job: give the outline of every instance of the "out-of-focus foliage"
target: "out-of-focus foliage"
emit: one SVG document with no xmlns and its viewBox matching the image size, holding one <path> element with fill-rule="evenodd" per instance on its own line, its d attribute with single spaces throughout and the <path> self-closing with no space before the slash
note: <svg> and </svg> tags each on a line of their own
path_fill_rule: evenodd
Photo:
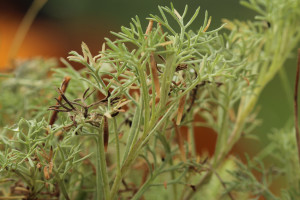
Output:
<svg viewBox="0 0 300 200">
<path fill-rule="evenodd" d="M 57 64 L 55 60 L 45 60 L 41 58 L 36 58 L 36 59 L 25 61 L 18 62 L 16 70 L 5 77 L 4 74 L 1 78 L 0 85 L 1 96 L 0 94 L 0 125 L 1 127 L 15 123 L 16 123 L 16 119 L 20 119 L 21 117 L 25 117 L 31 119 L 39 118 L 47 113 L 47 105 L 49 105 L 49 99 L 45 98 L 40 98 L 47 96 L 51 99 L 53 92 L 52 92 L 54 85 L 50 82 L 48 77 L 50 76 L 49 72 L 50 68 L 56 67 Z"/>
</svg>

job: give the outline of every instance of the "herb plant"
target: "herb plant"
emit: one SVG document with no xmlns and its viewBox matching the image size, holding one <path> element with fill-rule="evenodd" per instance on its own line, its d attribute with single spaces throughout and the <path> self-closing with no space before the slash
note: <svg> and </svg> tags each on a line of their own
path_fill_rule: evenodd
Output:
<svg viewBox="0 0 300 200">
<path fill-rule="evenodd" d="M 98 55 L 92 55 L 86 44 L 82 43 L 82 53 L 70 52 L 69 61 L 82 64 L 84 68 L 76 71 L 70 63 L 61 58 L 66 68 L 56 68 L 56 60 L 33 59 L 19 64 L 12 74 L 1 74 L 0 85 L 2 93 L 0 97 L 0 135 L 1 139 L 0 168 L 1 199 L 154 199 L 247 199 L 263 197 L 267 199 L 297 199 L 300 195 L 299 183 L 300 179 L 297 144 L 292 125 L 271 134 L 270 144 L 255 157 L 244 163 L 228 154 L 240 138 L 250 136 L 258 123 L 255 107 L 263 89 L 282 68 L 286 60 L 300 41 L 300 0 L 251 0 L 240 2 L 259 14 L 254 21 L 225 21 L 224 25 L 214 30 L 210 29 L 211 19 L 206 12 L 202 23 L 196 31 L 190 29 L 190 24 L 200 22 L 197 18 L 201 8 L 196 9 L 191 18 L 187 18 L 188 6 L 181 14 L 173 7 L 158 7 L 160 15 L 150 15 L 148 28 L 143 28 L 138 17 L 134 18 L 128 27 L 121 27 L 121 33 L 112 32 L 116 40 L 107 39 Z M 194 126 L 208 126 L 218 134 L 214 156 L 198 155 L 195 148 L 194 133 Z M 269 189 L 272 182 L 278 175 L 282 175 L 288 184 L 282 186 L 281 193 L 274 193 Z M 266 166 L 263 161 L 271 152 L 276 162 L 276 166 Z M 184 136 L 181 127 L 187 127 L 188 135 Z M 204 122 L 194 121 L 199 115 Z"/>
</svg>

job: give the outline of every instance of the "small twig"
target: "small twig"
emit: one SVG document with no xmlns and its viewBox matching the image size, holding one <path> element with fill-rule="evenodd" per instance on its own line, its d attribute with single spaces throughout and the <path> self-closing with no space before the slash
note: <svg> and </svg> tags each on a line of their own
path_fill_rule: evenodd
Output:
<svg viewBox="0 0 300 200">
<path fill-rule="evenodd" d="M 76 110 L 76 109 L 72 104 L 66 97 L 64 94 L 64 92 L 60 89 L 58 87 L 58 93 L 59 91 L 61 98 L 62 96 L 62 100 L 63 98 L 67 104 L 74 110 Z"/>
<path fill-rule="evenodd" d="M 108 121 L 106 116 L 102 116 L 104 117 L 104 122 L 103 120 L 104 125 L 103 129 L 104 145 L 105 152 L 107 152 L 109 137 L 109 130 Z"/>
<path fill-rule="evenodd" d="M 296 139 L 298 150 L 298 154 L 299 164 L 300 162 L 300 140 L 298 120 L 298 88 L 299 82 L 300 64 L 300 49 L 298 49 L 298 57 L 297 68 L 295 84 L 294 100 L 294 104 L 295 128 Z"/>
<path fill-rule="evenodd" d="M 62 103 L 61 100 L 60 100 L 57 98 L 55 98 L 55 99 L 59 105 L 53 106 L 50 107 L 53 108 L 55 107 L 56 108 L 62 107 L 66 109 L 68 111 L 69 111 L 73 110 L 65 106 L 66 105 Z"/>
<path fill-rule="evenodd" d="M 130 189 L 129 188 L 125 180 L 123 179 L 122 178 L 122 182 L 126 190 Z"/>
<path fill-rule="evenodd" d="M 65 77 L 64 78 L 63 82 L 61 86 L 61 91 L 64 92 L 66 91 L 68 85 L 71 78 L 67 76 Z M 54 110 L 50 119 L 49 124 L 50 126 L 53 125 L 57 118 L 57 113 L 59 112 Z M 60 95 L 57 100 L 59 101 L 63 100 L 62 99 L 61 95 Z M 56 105 L 59 105 L 58 101 Z M 48 130 L 47 133 L 48 135 Z"/>
<path fill-rule="evenodd" d="M 47 109 L 49 110 L 53 110 L 55 112 L 71 112 L 68 110 L 59 109 L 51 107 Z M 50 124 L 50 123 L 49 122 L 49 124 Z M 48 134 L 48 133 L 47 132 L 47 134 Z"/>
<path fill-rule="evenodd" d="M 93 103 L 87 106 L 87 108 L 89 108 L 98 104 L 104 103 L 108 102 L 108 95 L 107 97 L 103 99 Z M 115 97 L 111 99 L 110 102 L 111 105 L 115 104 L 120 98 L 121 97 Z"/>
<path fill-rule="evenodd" d="M 87 106 L 81 104 L 74 101 L 71 101 L 69 102 L 75 105 L 79 106 L 83 108 L 86 108 Z"/>
<path fill-rule="evenodd" d="M 196 100 L 197 93 L 199 88 L 205 86 L 207 84 L 213 83 L 210 81 L 202 81 L 200 84 L 196 85 L 196 87 L 191 91 L 190 98 L 189 106 L 186 111 L 182 117 L 181 121 L 182 120 L 184 120 L 186 116 L 187 113 L 189 113 Z M 218 87 L 219 87 L 224 84 L 221 82 L 214 82 L 217 86 Z"/>
<path fill-rule="evenodd" d="M 85 99 L 85 95 L 86 95 L 90 88 L 87 88 L 84 93 L 83 95 L 83 99 Z"/>
<path fill-rule="evenodd" d="M 97 89 L 95 89 L 85 97 L 86 94 L 89 89 L 90 88 L 88 88 L 83 95 L 83 100 L 85 100 L 91 96 L 96 90 Z"/>
<path fill-rule="evenodd" d="M 158 54 L 158 56 L 165 64 L 166 60 L 165 61 L 164 57 L 162 57 L 162 56 Z"/>
</svg>

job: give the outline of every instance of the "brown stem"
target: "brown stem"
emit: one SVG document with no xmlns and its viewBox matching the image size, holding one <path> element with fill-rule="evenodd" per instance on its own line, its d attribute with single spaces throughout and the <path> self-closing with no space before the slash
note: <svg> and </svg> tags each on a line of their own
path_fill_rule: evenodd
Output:
<svg viewBox="0 0 300 200">
<path fill-rule="evenodd" d="M 71 78 L 68 76 L 64 77 L 64 78 L 63 82 L 61 86 L 61 91 L 64 93 L 66 90 L 69 82 Z M 51 126 L 53 125 L 57 118 L 57 115 L 58 111 L 54 110 L 52 114 L 50 119 L 49 124 Z M 57 100 L 60 101 L 62 100 L 62 95 L 60 95 Z M 48 134 L 48 129 L 46 132 L 47 136 Z M 58 101 L 56 104 L 57 105 L 59 105 Z"/>
<path fill-rule="evenodd" d="M 104 136 L 103 134 L 104 140 L 104 146 L 105 152 L 107 152 L 109 137 L 109 130 L 108 121 L 106 116 L 104 116 L 104 122 L 103 120 L 104 126 L 104 130 L 103 128 L 104 134 L 103 132 Z"/>
<path fill-rule="evenodd" d="M 72 104 L 67 98 L 64 94 L 64 92 L 62 92 L 62 90 L 58 88 L 58 93 L 59 91 L 60 95 L 65 102 L 74 110 L 76 110 L 76 109 Z"/>
<path fill-rule="evenodd" d="M 300 140 L 298 118 L 298 88 L 299 82 L 300 64 L 300 49 L 298 49 L 298 57 L 297 68 L 295 84 L 294 101 L 295 124 L 295 129 L 296 139 L 298 150 L 298 154 L 299 164 L 300 162 Z"/>
</svg>

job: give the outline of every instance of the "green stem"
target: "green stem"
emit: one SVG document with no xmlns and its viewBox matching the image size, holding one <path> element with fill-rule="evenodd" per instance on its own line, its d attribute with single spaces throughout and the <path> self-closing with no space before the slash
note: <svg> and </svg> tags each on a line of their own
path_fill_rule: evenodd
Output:
<svg viewBox="0 0 300 200">
<path fill-rule="evenodd" d="M 174 54 L 172 54 L 167 56 L 166 61 L 165 69 L 163 74 L 161 88 L 161 96 L 159 104 L 159 109 L 157 110 L 162 110 L 165 106 L 168 98 L 168 94 L 170 89 L 170 85 L 175 71 L 176 55 Z"/>
<path fill-rule="evenodd" d="M 228 111 L 229 103 L 228 98 L 225 97 L 224 99 L 226 102 L 226 111 L 225 108 L 221 107 L 218 109 L 221 109 L 221 112 L 219 112 L 219 116 L 223 116 L 221 118 L 221 125 L 218 134 L 218 136 L 215 149 L 215 155 L 219 155 L 221 150 L 226 146 L 226 144 L 228 136 Z M 218 163 L 216 161 L 216 159 L 219 157 L 215 156 L 214 157 L 214 164 Z M 214 167 L 216 167 L 215 165 Z"/>
<path fill-rule="evenodd" d="M 98 134 L 96 138 L 97 154 L 96 171 L 97 172 L 96 175 L 96 191 L 97 199 L 99 200 L 103 199 L 103 183 L 101 171 L 101 158 L 99 150 L 99 146 L 98 139 L 97 140 Z"/>
<path fill-rule="evenodd" d="M 113 125 L 116 141 L 116 147 L 117 163 L 117 175 L 120 174 L 121 170 L 120 169 L 120 152 L 119 141 L 117 129 L 117 123 L 115 118 L 113 118 Z"/>
<path fill-rule="evenodd" d="M 65 187 L 65 185 L 63 181 L 63 179 L 62 181 L 59 175 L 55 170 L 54 173 L 55 171 L 57 181 L 60 187 L 60 191 L 62 191 L 63 195 L 66 200 L 70 200 L 70 197 L 69 197 Z"/>
<path fill-rule="evenodd" d="M 238 110 L 238 114 L 236 122 L 232 132 L 229 136 L 225 144 L 221 148 L 218 152 L 220 153 L 213 155 L 215 156 L 213 165 L 216 167 L 222 162 L 224 158 L 232 148 L 235 143 L 239 140 L 247 118 L 252 111 L 258 100 L 260 94 L 266 85 L 268 83 L 271 81 L 281 67 L 286 59 L 290 51 L 283 50 L 284 43 L 283 45 L 278 45 L 282 48 L 276 48 L 271 65 L 270 66 L 267 62 L 262 64 L 263 66 L 263 73 L 262 70 L 259 74 L 256 85 L 260 87 L 255 88 L 251 96 L 244 96 L 241 100 L 240 105 Z M 205 179 L 207 179 L 211 176 L 211 172 L 207 172 L 204 176 L 202 180 L 196 185 L 196 189 L 200 188 L 205 182 Z M 185 199 L 190 199 L 196 192 L 190 192 Z"/>
<path fill-rule="evenodd" d="M 97 199 L 101 199 L 101 191 L 105 192 L 104 193 L 105 200 L 109 200 L 110 198 L 110 192 L 108 174 L 106 164 L 105 150 L 104 147 L 103 130 L 104 124 L 102 121 L 102 123 L 99 130 L 99 134 L 97 138 L 96 137 L 97 151 L 97 197 L 100 197 Z"/>
<path fill-rule="evenodd" d="M 152 101 L 151 111 L 151 115 L 150 124 L 152 124 L 152 122 L 156 120 L 156 117 L 157 113 L 155 107 L 156 109 L 156 90 L 154 81 L 154 77 L 152 67 L 150 67 L 150 71 L 152 79 L 151 81 L 152 85 L 152 97 L 151 101 Z"/>
<path fill-rule="evenodd" d="M 168 117 L 172 111 L 175 106 L 175 104 L 173 104 L 168 110 L 165 114 L 156 125 L 152 128 L 151 129 L 151 131 L 145 133 L 132 147 L 129 152 L 127 157 L 122 166 L 120 176 L 116 176 L 111 191 L 111 199 L 114 199 L 117 194 L 121 181 L 123 177 L 127 172 L 130 168 L 133 163 L 138 156 L 140 149 L 148 142 L 150 138 L 162 124 Z M 152 127 L 151 125 L 149 126 Z"/>
<path fill-rule="evenodd" d="M 136 108 L 132 123 L 129 133 L 125 149 L 125 152 L 123 156 L 122 164 L 124 164 L 125 161 L 127 157 L 130 150 L 137 139 L 140 127 L 140 122 L 142 117 L 142 99 L 144 98 L 140 98 L 141 102 L 140 104 L 141 106 L 137 105 Z"/>
<path fill-rule="evenodd" d="M 223 150 L 219 155 L 217 159 L 219 163 L 220 162 L 238 140 L 239 139 L 242 132 L 242 130 L 245 124 L 245 121 L 247 117 L 252 111 L 259 97 L 261 92 L 266 85 L 275 75 L 278 71 L 280 67 L 283 63 L 283 60 L 277 61 L 279 60 L 275 59 L 270 68 L 270 72 L 265 75 L 265 79 L 261 79 L 260 83 L 256 83 L 261 86 L 259 87 L 258 87 L 254 90 L 253 95 L 252 94 L 248 100 L 246 97 L 242 97 L 242 101 L 246 102 L 244 106 L 242 102 L 240 105 L 239 111 L 233 132 L 232 132 L 227 141 L 227 145 L 225 145 Z"/>
<path fill-rule="evenodd" d="M 144 118 L 145 122 L 148 122 L 150 117 L 149 96 L 149 94 L 146 80 L 145 73 L 143 70 L 143 66 L 139 66 L 141 67 L 138 67 L 138 71 L 140 79 L 140 83 L 142 87 L 141 93 L 142 93 L 144 101 L 144 107 L 145 111 Z M 148 123 L 145 123 L 144 126 L 144 131 L 147 131 L 148 127 Z"/>
</svg>

